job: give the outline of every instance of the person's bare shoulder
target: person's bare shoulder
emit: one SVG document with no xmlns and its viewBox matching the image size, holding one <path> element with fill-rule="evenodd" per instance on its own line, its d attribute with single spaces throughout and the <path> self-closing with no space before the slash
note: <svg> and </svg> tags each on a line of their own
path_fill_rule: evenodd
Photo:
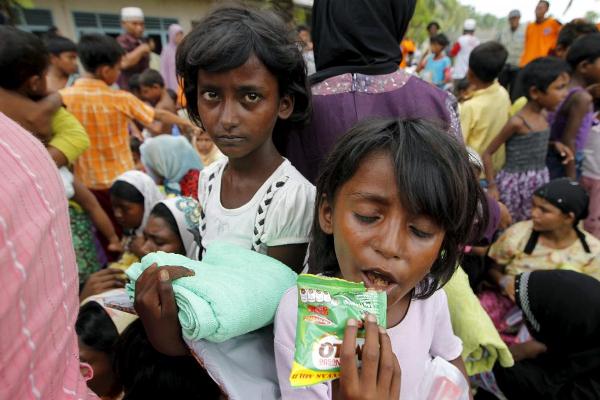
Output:
<svg viewBox="0 0 600 400">
<path fill-rule="evenodd" d="M 161 97 L 155 108 L 165 110 L 174 113 L 177 111 L 175 102 L 172 99 L 165 91 Z"/>
</svg>

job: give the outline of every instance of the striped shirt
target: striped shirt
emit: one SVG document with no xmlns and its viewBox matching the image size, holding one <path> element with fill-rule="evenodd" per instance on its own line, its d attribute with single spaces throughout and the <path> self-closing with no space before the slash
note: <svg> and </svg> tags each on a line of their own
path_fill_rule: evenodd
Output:
<svg viewBox="0 0 600 400">
<path fill-rule="evenodd" d="M 81 399 L 92 398 L 80 373 L 77 338 L 74 326 L 78 311 L 78 275 L 70 233 L 66 198 L 57 170 L 47 152 L 38 140 L 0 112 L 0 263 L 3 275 L 0 296 L 0 399 Z"/>
<path fill-rule="evenodd" d="M 109 188 L 117 177 L 126 171 L 134 169 L 133 158 L 129 144 L 128 122 L 134 119 L 145 125 L 151 124 L 154 118 L 154 110 L 130 93 L 125 91 L 112 89 L 101 80 L 86 78 L 79 78 L 73 86 L 60 91 L 64 102 L 70 112 L 76 116 L 85 128 L 90 139 L 90 148 L 75 161 L 75 174 L 88 188 L 100 190 Z"/>
</svg>

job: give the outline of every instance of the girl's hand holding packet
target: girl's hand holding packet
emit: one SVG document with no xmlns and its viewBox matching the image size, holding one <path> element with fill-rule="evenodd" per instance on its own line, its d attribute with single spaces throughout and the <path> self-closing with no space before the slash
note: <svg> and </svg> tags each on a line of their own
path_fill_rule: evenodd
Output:
<svg viewBox="0 0 600 400">
<path fill-rule="evenodd" d="M 387 298 L 385 292 L 367 291 L 363 283 L 356 283 L 334 278 L 319 277 L 314 275 L 305 274 L 298 277 L 298 314 L 296 338 L 296 348 L 292 370 L 290 376 L 291 385 L 295 387 L 308 386 L 340 377 L 340 356 L 347 320 L 352 319 L 358 321 L 359 325 L 357 336 L 357 355 L 360 363 L 365 335 L 364 320 L 367 313 L 375 316 L 379 326 L 386 327 L 386 320 Z"/>
</svg>

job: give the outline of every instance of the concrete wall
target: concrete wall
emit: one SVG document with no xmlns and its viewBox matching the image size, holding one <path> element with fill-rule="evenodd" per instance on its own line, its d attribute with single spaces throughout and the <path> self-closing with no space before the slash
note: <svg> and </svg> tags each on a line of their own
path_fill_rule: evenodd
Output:
<svg viewBox="0 0 600 400">
<path fill-rule="evenodd" d="M 76 35 L 72 12 L 76 11 L 119 14 L 121 8 L 127 6 L 137 6 L 143 9 L 145 15 L 150 17 L 177 18 L 184 31 L 188 32 L 192 26 L 192 21 L 196 21 L 200 19 L 218 2 L 215 0 L 171 0 L 167 1 L 155 0 L 130 1 L 112 0 L 35 0 L 35 8 L 51 10 L 55 25 L 59 28 L 64 35 L 72 39 L 76 39 Z"/>
</svg>

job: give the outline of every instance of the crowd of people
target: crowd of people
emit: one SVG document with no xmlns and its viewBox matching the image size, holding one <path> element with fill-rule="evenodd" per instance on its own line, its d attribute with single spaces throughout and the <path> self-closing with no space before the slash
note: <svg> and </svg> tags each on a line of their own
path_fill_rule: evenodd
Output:
<svg viewBox="0 0 600 400">
<path fill-rule="evenodd" d="M 0 307 L 0 398 L 100 399 L 421 399 L 598 399 L 600 392 L 600 34 L 594 25 L 580 18 L 564 25 L 548 16 L 549 1 L 538 2 L 534 22 L 522 27 L 518 10 L 509 12 L 507 28 L 493 41 L 479 42 L 474 19 L 464 21 L 464 32 L 453 44 L 437 22 L 431 22 L 415 67 L 407 58 L 418 49 L 404 40 L 417 0 L 314 0 L 311 26 L 290 27 L 276 13 L 240 6 L 221 6 L 208 13 L 189 33 L 174 23 L 156 68 L 151 68 L 154 45 L 144 37 L 144 12 L 138 7 L 121 9 L 122 36 L 84 34 L 76 42 L 53 32 L 40 36 L 0 24 L 0 254 L 7 274 Z M 299 292 L 289 281 L 304 272 L 359 282 L 387 294 L 386 327 L 367 314 L 363 321 L 348 320 L 340 352 L 341 379 L 296 389 L 292 384 Z M 434 358 L 468 381 L 470 390 L 433 398 L 421 388 Z M 355 356 L 358 326 L 366 330 L 360 369 Z"/>
</svg>

